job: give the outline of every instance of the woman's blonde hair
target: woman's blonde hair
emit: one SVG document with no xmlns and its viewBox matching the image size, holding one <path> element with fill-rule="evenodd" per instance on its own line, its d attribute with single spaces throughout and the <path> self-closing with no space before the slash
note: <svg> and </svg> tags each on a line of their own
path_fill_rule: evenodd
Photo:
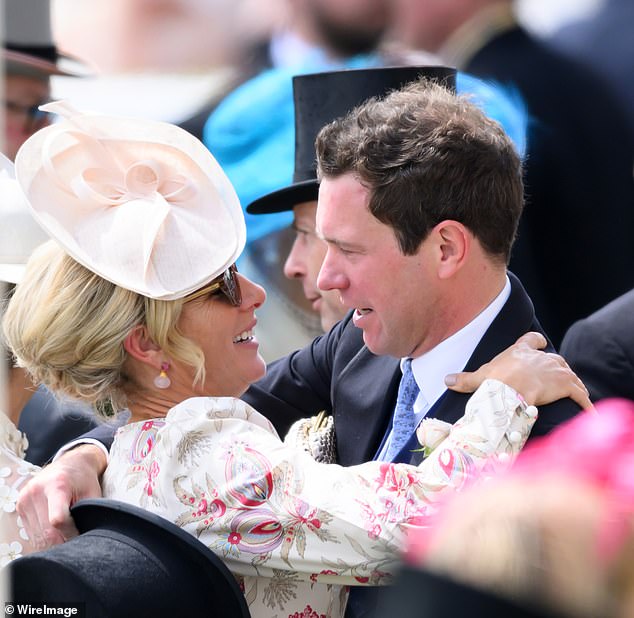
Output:
<svg viewBox="0 0 634 618">
<path fill-rule="evenodd" d="M 49 241 L 35 251 L 29 261 L 23 280 L 17 287 L 7 307 L 3 322 L 4 335 L 18 365 L 26 369 L 36 383 L 42 383 L 54 392 L 91 403 L 101 416 L 109 416 L 125 407 L 128 378 L 124 370 L 126 355 L 124 340 L 134 327 L 140 325 L 147 328 L 148 335 L 168 357 L 192 366 L 195 370 L 194 383 L 204 380 L 204 358 L 202 350 L 178 331 L 177 324 L 184 300 L 162 301 L 148 298 L 120 287 L 96 275 L 69 256 L 53 241 Z"/>
</svg>

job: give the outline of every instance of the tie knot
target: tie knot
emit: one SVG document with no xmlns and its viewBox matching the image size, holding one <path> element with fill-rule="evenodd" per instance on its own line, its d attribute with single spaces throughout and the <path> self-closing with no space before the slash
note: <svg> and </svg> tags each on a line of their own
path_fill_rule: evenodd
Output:
<svg viewBox="0 0 634 618">
<path fill-rule="evenodd" d="M 403 373 L 399 387 L 399 390 L 397 398 L 397 404 L 403 404 L 411 408 L 418 394 L 419 389 L 414 376 L 412 368 L 412 358 L 407 358 L 403 364 Z"/>
</svg>

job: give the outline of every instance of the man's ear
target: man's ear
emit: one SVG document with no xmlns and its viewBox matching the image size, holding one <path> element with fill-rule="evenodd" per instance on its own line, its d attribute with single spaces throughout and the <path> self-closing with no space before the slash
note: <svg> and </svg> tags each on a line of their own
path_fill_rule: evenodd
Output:
<svg viewBox="0 0 634 618">
<path fill-rule="evenodd" d="M 124 348 L 131 357 L 144 363 L 160 369 L 161 365 L 164 360 L 161 348 L 150 338 L 146 327 L 141 325 L 137 325 L 129 332 L 124 341 Z"/>
<path fill-rule="evenodd" d="M 438 274 L 441 279 L 446 279 L 452 276 L 463 267 L 471 249 L 471 244 L 473 240 L 473 234 L 462 224 L 453 220 L 445 220 L 436 225 L 431 232 L 436 235 L 440 257 L 438 265 Z"/>
</svg>

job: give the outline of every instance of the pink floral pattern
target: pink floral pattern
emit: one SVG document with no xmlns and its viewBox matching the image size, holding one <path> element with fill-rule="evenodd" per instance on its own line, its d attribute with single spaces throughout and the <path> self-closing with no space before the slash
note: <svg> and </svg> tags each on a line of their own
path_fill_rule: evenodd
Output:
<svg viewBox="0 0 634 618">
<path fill-rule="evenodd" d="M 320 614 L 313 610 L 310 605 L 307 605 L 302 612 L 296 612 L 289 615 L 289 618 L 327 618 L 325 614 Z"/>
<path fill-rule="evenodd" d="M 253 618 L 276 616 L 342 617 L 349 585 L 380 585 L 390 582 L 409 528 L 427 525 L 442 494 L 474 481 L 483 470 L 495 472 L 495 455 L 514 456 L 523 445 L 535 419 L 524 413 L 514 390 L 489 379 L 470 400 L 465 415 L 419 467 L 375 462 L 347 468 L 315 462 L 307 453 L 281 441 L 268 421 L 244 403 L 231 398 L 200 398 L 188 400 L 171 409 L 162 425 L 156 421 L 126 425 L 118 431 L 104 478 L 104 495 L 141 505 L 188 530 L 219 555 L 239 579 Z M 508 439 L 510 428 L 521 433 L 520 443 Z"/>
</svg>

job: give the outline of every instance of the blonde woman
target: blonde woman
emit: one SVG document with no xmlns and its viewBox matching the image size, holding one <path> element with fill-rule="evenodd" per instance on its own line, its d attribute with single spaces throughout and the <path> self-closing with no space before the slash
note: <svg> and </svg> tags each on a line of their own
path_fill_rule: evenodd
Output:
<svg viewBox="0 0 634 618">
<path fill-rule="evenodd" d="M 270 422 L 238 397 L 266 372 L 254 333 L 257 309 L 265 300 L 264 289 L 239 274 L 234 265 L 245 243 L 245 227 L 237 197 L 216 162 L 198 141 L 171 125 L 80 114 L 60 104 L 50 107 L 68 119 L 32 137 L 17 157 L 18 177 L 36 215 L 54 239 L 34 254 L 6 312 L 3 329 L 18 363 L 54 391 L 90 402 L 103 414 L 128 409 L 130 421 L 117 432 L 103 480 L 103 495 L 143 506 L 185 528 L 221 556 L 240 579 L 252 615 L 343 615 L 349 585 L 388 583 L 409 526 L 425 525 L 439 496 L 476 478 L 499 455 L 514 456 L 525 442 L 537 414 L 533 406 L 573 393 L 583 399 L 586 392 L 560 358 L 532 350 L 545 344 L 540 334 L 523 342 L 483 369 L 476 379 L 486 378 L 470 402 L 464 416 L 420 466 L 375 462 L 347 468 L 317 462 L 302 449 L 281 441 Z M 519 367 L 528 361 L 529 373 Z"/>
</svg>

